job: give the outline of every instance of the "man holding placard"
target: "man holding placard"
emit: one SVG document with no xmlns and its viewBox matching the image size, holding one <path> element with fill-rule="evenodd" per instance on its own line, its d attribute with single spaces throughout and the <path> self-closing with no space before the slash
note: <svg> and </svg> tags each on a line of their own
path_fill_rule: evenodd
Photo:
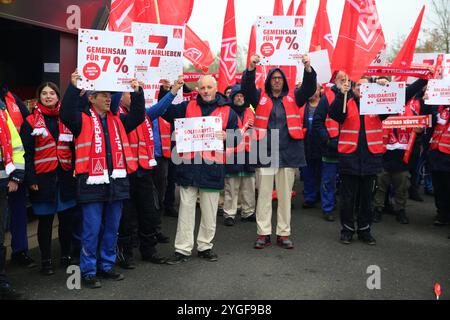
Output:
<svg viewBox="0 0 450 320">
<path fill-rule="evenodd" d="M 317 81 L 315 72 L 311 67 L 309 57 L 304 54 L 302 60 L 305 70 L 301 87 L 295 90 L 295 101 L 289 95 L 289 88 L 285 74 L 280 68 L 270 69 L 265 82 L 265 88 L 257 89 L 255 83 L 256 66 L 260 61 L 259 55 L 251 56 L 249 68 L 244 71 L 242 79 L 242 88 L 248 97 L 250 102 L 256 109 L 254 128 L 255 132 L 255 141 L 252 145 L 251 158 L 257 156 L 257 179 L 258 198 L 256 210 L 257 230 L 257 237 L 254 245 L 254 249 L 262 249 L 271 244 L 272 224 L 272 194 L 273 184 L 275 179 L 278 200 L 277 221 L 277 228 L 276 232 L 278 245 L 286 249 L 290 249 L 294 247 L 290 239 L 291 231 L 290 227 L 291 213 L 291 194 L 295 178 L 295 174 L 299 167 L 306 166 L 304 147 L 304 139 L 303 120 L 300 115 L 299 110 L 316 91 Z"/>
<path fill-rule="evenodd" d="M 212 250 L 216 226 L 216 216 L 220 192 L 224 187 L 225 168 L 224 164 L 225 156 L 223 150 L 223 143 L 227 138 L 226 129 L 238 130 L 237 116 L 229 106 L 230 102 L 225 96 L 217 92 L 217 82 L 211 75 L 205 75 L 198 82 L 199 94 L 198 99 L 176 105 L 171 105 L 163 116 L 165 120 L 175 124 L 175 133 L 177 140 L 177 153 L 172 151 L 172 161 L 177 162 L 177 182 L 180 186 L 180 204 L 176 237 L 175 242 L 175 255 L 166 262 L 171 265 L 189 261 L 194 245 L 194 237 L 195 217 L 197 197 L 200 196 L 201 221 L 197 238 L 197 249 L 199 257 L 211 262 L 218 261 L 218 256 Z M 211 130 L 212 126 L 205 124 L 211 120 L 220 127 L 218 131 Z M 191 124 L 194 120 L 198 124 L 187 129 L 183 127 L 184 122 Z M 186 140 L 190 138 L 199 140 L 198 141 Z M 210 137 L 203 140 L 202 137 Z M 217 147 L 211 148 L 212 144 Z"/>
<path fill-rule="evenodd" d="M 376 241 L 372 236 L 370 230 L 372 218 L 372 193 L 375 187 L 376 175 L 382 170 L 383 160 L 383 155 L 386 149 L 383 140 L 382 122 L 388 115 L 360 115 L 360 101 L 361 95 L 360 86 L 369 83 L 370 78 L 364 76 L 355 85 L 353 89 L 354 97 L 344 103 L 344 95 L 350 91 L 350 85 L 346 82 L 337 94 L 329 110 L 329 114 L 332 119 L 340 123 L 341 127 L 338 144 L 339 160 L 339 174 L 342 180 L 340 191 L 341 195 L 341 201 L 340 218 L 342 227 L 340 241 L 345 244 L 350 244 L 356 230 L 359 240 L 370 245 L 375 245 Z M 355 231 L 354 220 L 355 214 L 357 218 L 357 228 Z M 359 202 L 358 212 L 354 212 L 356 202 Z"/>
<path fill-rule="evenodd" d="M 68 88 L 61 103 L 60 118 L 73 134 L 75 141 L 75 172 L 78 183 L 78 202 L 81 206 L 83 216 L 82 239 L 82 247 L 80 261 L 80 266 L 83 284 L 91 288 L 98 288 L 102 285 L 96 276 L 117 281 L 124 279 L 123 275 L 114 271 L 113 267 L 116 261 L 116 254 L 117 236 L 121 214 L 123 200 L 130 198 L 128 174 L 136 171 L 138 166 L 137 161 L 133 160 L 133 155 L 126 135 L 134 129 L 145 120 L 145 108 L 144 93 L 137 80 L 133 79 L 131 83 L 132 88 L 130 113 L 125 117 L 121 118 L 111 112 L 111 93 L 107 91 L 87 91 L 88 105 L 83 105 L 87 101 L 80 95 L 80 91 L 76 86 L 79 75 L 76 70 L 71 77 L 71 84 Z M 101 257 L 96 258 L 98 249 Z"/>
</svg>

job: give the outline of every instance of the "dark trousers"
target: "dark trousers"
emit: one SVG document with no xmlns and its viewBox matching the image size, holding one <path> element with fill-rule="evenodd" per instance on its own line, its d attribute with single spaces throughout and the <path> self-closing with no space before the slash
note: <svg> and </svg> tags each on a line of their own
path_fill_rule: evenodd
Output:
<svg viewBox="0 0 450 320">
<path fill-rule="evenodd" d="M 73 227 L 73 223 L 76 212 L 76 207 L 61 211 L 63 212 L 58 212 L 58 219 L 59 223 L 58 228 L 58 234 L 61 251 L 61 256 L 69 256 L 71 253 L 71 248 Z M 38 240 L 39 246 L 41 253 L 41 259 L 42 261 L 51 259 L 51 251 L 53 222 L 55 214 L 49 215 L 39 215 L 38 233 Z"/>
<path fill-rule="evenodd" d="M 436 171 L 432 171 L 432 178 L 433 186 L 435 197 L 435 204 L 439 215 L 440 215 L 450 221 L 450 172 Z"/>
<path fill-rule="evenodd" d="M 157 191 L 158 201 L 156 205 L 158 209 L 162 210 L 165 208 L 173 207 L 175 199 L 175 190 L 176 168 L 170 159 L 162 157 L 156 158 L 158 164 L 154 170 L 152 170 L 154 184 Z"/>
<path fill-rule="evenodd" d="M 141 177 L 134 175 L 130 176 L 130 192 L 131 198 L 124 201 L 124 205 L 122 213 L 122 217 L 120 222 L 118 244 L 123 250 L 129 253 L 132 249 L 133 217 L 137 217 L 138 224 L 139 246 L 142 256 L 151 255 L 155 252 L 155 245 L 157 244 L 156 235 L 159 230 L 161 222 L 160 214 L 155 206 L 153 181 L 150 173 Z"/>
<path fill-rule="evenodd" d="M 340 217 L 342 228 L 342 232 L 354 233 L 355 231 L 359 233 L 370 232 L 370 228 L 372 220 L 372 201 L 376 180 L 376 175 L 365 176 L 341 175 L 341 180 L 342 182 L 340 190 L 341 201 L 340 206 Z M 355 216 L 357 221 L 357 227 L 355 230 Z"/>
<path fill-rule="evenodd" d="M 11 237 L 11 244 L 12 252 L 16 253 L 28 250 L 27 225 L 26 195 L 26 186 L 23 184 L 19 184 L 19 187 L 17 191 L 9 194 L 8 197 L 8 203 L 9 211 L 11 219 L 10 229 Z"/>
<path fill-rule="evenodd" d="M 5 220 L 6 214 L 7 196 L 7 192 L 6 187 L 2 186 L 4 187 L 0 187 L 0 283 L 3 283 L 7 281 L 5 272 L 6 260 L 6 248 L 4 247 L 5 231 L 5 225 L 6 227 Z"/>
</svg>

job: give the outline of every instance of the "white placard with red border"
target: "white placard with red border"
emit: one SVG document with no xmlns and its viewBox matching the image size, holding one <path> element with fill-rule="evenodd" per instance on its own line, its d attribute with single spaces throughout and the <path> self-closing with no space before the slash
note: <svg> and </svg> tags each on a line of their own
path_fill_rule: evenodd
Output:
<svg viewBox="0 0 450 320">
<path fill-rule="evenodd" d="M 403 114 L 405 105 L 406 85 L 404 82 L 392 82 L 383 86 L 373 83 L 365 83 L 361 85 L 360 90 L 361 94 L 360 101 L 360 115 L 387 114 Z"/>
<path fill-rule="evenodd" d="M 450 79 L 443 79 L 441 80 L 429 80 L 426 92 L 429 98 L 424 102 L 429 105 L 450 105 Z"/>
<path fill-rule="evenodd" d="M 256 22 L 256 46 L 257 54 L 261 57 L 260 61 L 262 65 L 272 65 L 295 66 L 301 61 L 303 53 L 307 53 L 306 44 L 305 17 L 295 16 L 258 16 Z"/>
<path fill-rule="evenodd" d="M 183 63 L 184 35 L 185 33 L 184 26 L 178 26 L 138 23 L 132 23 L 132 31 L 135 40 L 136 60 L 136 77 L 145 83 L 144 87 L 146 107 L 150 107 L 156 103 L 161 79 L 166 79 L 173 83 L 179 76 L 183 74 Z M 180 90 L 173 103 L 179 103 L 183 101 L 182 90 Z"/>
<path fill-rule="evenodd" d="M 130 92 L 134 90 L 131 87 L 131 80 L 134 76 L 135 68 L 135 59 L 133 43 L 133 36 L 128 33 L 86 29 L 79 29 L 78 34 L 78 71 L 81 78 L 77 83 L 77 87 L 81 89 L 100 91 L 109 91 Z"/>
<path fill-rule="evenodd" d="M 223 150 L 224 142 L 215 137 L 215 132 L 222 131 L 222 119 L 219 117 L 199 117 L 175 119 L 174 124 L 175 129 L 176 145 L 177 151 L 178 153 L 185 152 L 214 151 Z"/>
</svg>

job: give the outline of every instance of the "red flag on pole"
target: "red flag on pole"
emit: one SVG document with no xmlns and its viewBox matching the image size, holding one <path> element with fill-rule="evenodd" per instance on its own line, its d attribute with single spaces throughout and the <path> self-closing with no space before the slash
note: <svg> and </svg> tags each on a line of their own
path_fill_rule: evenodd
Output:
<svg viewBox="0 0 450 320">
<path fill-rule="evenodd" d="M 112 31 L 131 32 L 131 22 L 158 23 L 158 15 L 161 24 L 178 25 L 182 25 L 186 24 L 191 16 L 194 0 L 175 0 L 169 1 L 157 0 L 158 10 L 156 10 L 155 4 L 155 0 L 111 0 L 111 9 L 109 19 L 108 29 Z M 210 64 L 214 62 L 214 57 L 207 42 L 202 40 L 186 25 L 184 56 L 193 63 L 196 68 L 201 69 L 206 72 Z"/>
<path fill-rule="evenodd" d="M 298 8 L 297 9 L 296 16 L 306 16 L 306 10 L 307 0 L 301 0 L 301 1 Z"/>
<path fill-rule="evenodd" d="M 253 25 L 251 29 L 248 51 L 247 60 L 247 65 L 248 67 L 250 63 L 250 59 L 252 55 L 256 54 L 256 39 L 255 26 Z M 266 71 L 264 66 L 258 65 L 256 68 L 256 79 L 255 83 L 257 88 L 264 88 L 264 84 L 266 75 Z"/>
<path fill-rule="evenodd" d="M 294 1 L 296 0 L 292 0 L 288 9 L 286 13 L 286 16 L 293 16 L 294 14 Z"/>
<path fill-rule="evenodd" d="M 227 86 L 235 84 L 236 70 L 236 53 L 237 47 L 236 30 L 235 19 L 234 0 L 228 0 L 224 22 L 222 38 L 221 52 L 219 70 L 219 74 L 218 89 L 220 92 L 224 92 Z"/>
<path fill-rule="evenodd" d="M 332 62 L 332 70 L 341 70 L 347 73 L 351 80 L 358 81 L 385 43 L 384 36 L 376 7 L 375 0 L 346 0 L 339 34 L 335 50 L 334 50 Z"/>
<path fill-rule="evenodd" d="M 283 0 L 275 0 L 274 5 L 273 15 L 276 16 L 284 16 Z"/>
<path fill-rule="evenodd" d="M 397 55 L 397 56 L 391 65 L 391 67 L 409 67 L 412 62 L 418 36 L 420 32 L 421 25 L 423 18 L 425 7 L 424 5 L 421 11 L 411 32 L 405 42 L 403 46 Z M 406 81 L 407 77 L 398 77 L 395 81 Z"/>
<path fill-rule="evenodd" d="M 320 0 L 320 2 L 314 26 L 313 28 L 309 51 L 312 52 L 327 49 L 329 57 L 331 61 L 333 55 L 334 47 L 334 43 L 329 22 L 327 11 L 327 0 Z"/>
</svg>

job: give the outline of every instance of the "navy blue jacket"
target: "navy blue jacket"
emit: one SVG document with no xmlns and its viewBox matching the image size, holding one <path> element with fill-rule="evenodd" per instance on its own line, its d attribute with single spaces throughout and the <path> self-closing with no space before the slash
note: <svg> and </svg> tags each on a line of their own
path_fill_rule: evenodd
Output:
<svg viewBox="0 0 450 320">
<path fill-rule="evenodd" d="M 104 202 L 123 200 L 129 198 L 129 177 L 117 179 L 110 179 L 110 184 L 92 185 L 85 184 L 89 174 L 77 174 L 77 194 L 79 203 Z M 80 90 L 70 84 L 66 91 L 61 104 L 60 117 L 62 121 L 72 132 L 75 138 L 80 135 L 82 126 L 82 112 L 90 116 L 89 105 L 86 105 L 86 98 L 79 96 Z M 131 102 L 130 113 L 125 117 L 121 117 L 122 122 L 127 134 L 135 129 L 145 118 L 145 104 L 144 93 L 141 88 L 140 91 L 131 93 Z M 107 163 L 112 163 L 110 145 L 109 147 L 108 128 L 102 123 L 105 136 Z M 108 166 L 110 171 L 112 166 Z"/>
<path fill-rule="evenodd" d="M 309 102 L 305 105 L 304 112 L 303 127 L 308 129 L 307 132 L 304 143 L 305 147 L 305 155 L 307 163 L 311 161 L 317 160 L 321 159 L 320 139 L 313 126 L 313 123 L 310 124 L 309 119 L 310 116 L 309 111 L 309 106 L 310 106 Z M 315 114 L 317 111 L 318 105 L 315 110 L 313 115 L 310 115 L 314 118 Z"/>
<path fill-rule="evenodd" d="M 357 150 L 354 153 L 350 154 L 339 153 L 339 174 L 361 176 L 376 175 L 382 171 L 383 167 L 383 154 L 373 154 L 369 151 L 366 136 L 365 129 L 364 116 L 360 115 L 360 126 Z M 341 124 L 343 124 L 347 116 L 347 113 L 343 113 L 343 108 L 344 96 L 340 91 L 336 96 L 334 101 L 331 106 L 329 113 L 330 117 Z M 379 115 L 381 121 L 386 119 L 389 115 Z M 355 99 L 359 111 L 359 99 Z"/>
<path fill-rule="evenodd" d="M 213 189 L 220 190 L 224 188 L 225 166 L 226 165 L 217 163 L 207 164 L 199 159 L 194 163 L 182 163 L 180 164 L 176 163 L 177 183 L 182 186 L 190 186 L 200 188 Z M 197 97 L 197 102 L 202 110 L 202 116 L 208 116 L 219 106 L 230 105 L 230 101 L 224 95 L 217 93 L 215 100 L 209 103 L 204 102 L 200 96 Z M 185 118 L 187 107 L 189 102 L 182 102 L 181 104 L 171 105 L 162 117 L 168 122 L 173 123 L 176 118 Z M 236 113 L 231 109 L 226 129 L 238 130 L 238 125 Z M 193 158 L 191 162 L 195 162 Z M 172 158 L 174 155 L 172 152 Z"/>
<path fill-rule="evenodd" d="M 29 194 L 31 202 L 56 202 L 58 186 L 61 193 L 61 197 L 63 201 L 67 201 L 76 199 L 76 181 L 73 176 L 73 169 L 75 164 L 74 153 L 74 146 L 71 142 L 72 162 L 72 170 L 68 171 L 64 171 L 60 165 L 53 171 L 45 173 L 37 174 L 35 170 L 34 158 L 35 154 L 35 137 L 31 135 L 33 129 L 28 121 L 24 121 L 21 128 L 22 140 L 25 151 L 26 184 L 30 186 L 34 184 L 38 184 L 39 190 L 37 191 L 29 190 Z M 46 126 L 56 143 L 58 140 L 59 134 L 58 117 L 43 115 Z"/>
<path fill-rule="evenodd" d="M 291 137 L 288 131 L 285 108 L 282 104 L 282 98 L 288 95 L 289 89 L 285 74 L 280 68 L 274 68 L 269 71 L 265 83 L 265 90 L 268 96 L 272 99 L 273 107 L 269 119 L 267 136 L 259 141 L 254 141 L 251 148 L 258 151 L 257 167 L 299 168 L 306 165 L 304 146 L 304 140 L 296 140 Z M 299 108 L 304 105 L 311 96 L 315 93 L 317 85 L 316 74 L 314 70 L 310 73 L 304 72 L 303 81 L 301 87 L 295 90 L 295 99 L 296 103 Z M 243 74 L 241 84 L 243 90 L 251 103 L 257 110 L 261 96 L 261 90 L 256 88 L 255 81 L 255 77 L 256 71 L 245 70 Z M 279 97 L 273 97 L 271 90 L 270 81 L 275 71 L 279 71 L 284 79 L 284 84 L 282 92 Z M 279 138 L 277 150 L 271 150 L 271 143 L 272 129 L 279 129 Z M 264 159 L 260 158 L 259 150 L 263 150 L 267 149 L 267 153 L 262 151 L 262 155 L 270 157 L 268 163 L 264 163 Z M 278 158 L 278 163 L 271 161 Z"/>
</svg>

